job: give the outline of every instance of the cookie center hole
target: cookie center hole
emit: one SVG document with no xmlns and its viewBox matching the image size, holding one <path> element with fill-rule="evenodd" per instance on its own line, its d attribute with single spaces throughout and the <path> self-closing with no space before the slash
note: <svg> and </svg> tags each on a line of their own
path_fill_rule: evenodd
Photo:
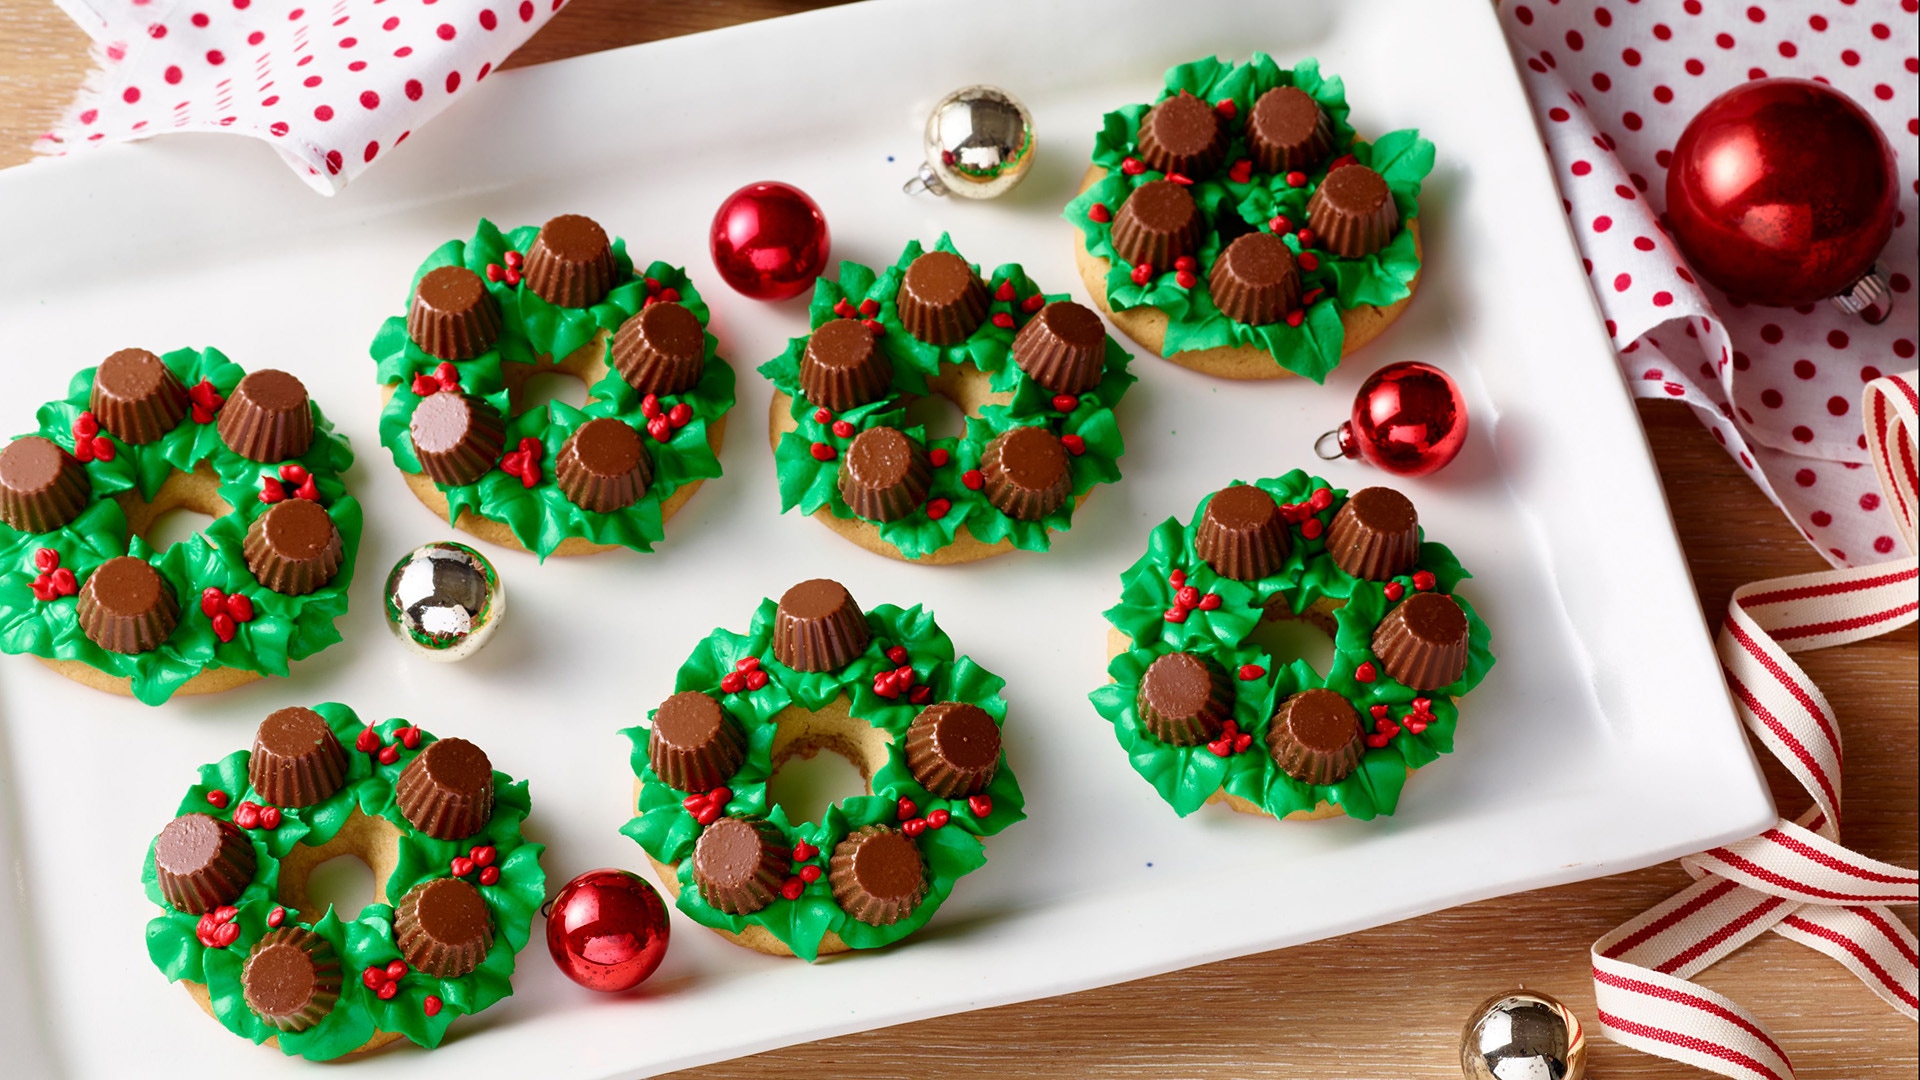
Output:
<svg viewBox="0 0 1920 1080">
<path fill-rule="evenodd" d="M 1327 630 L 1305 618 L 1287 616 L 1278 618 L 1270 617 L 1263 619 L 1249 636 L 1247 643 L 1271 656 L 1277 666 L 1283 666 L 1297 659 L 1303 660 L 1323 677 L 1330 671 L 1334 654 L 1334 640 Z"/>
<path fill-rule="evenodd" d="M 915 399 L 906 407 L 906 427 L 925 426 L 927 442 L 945 438 L 964 438 L 966 427 L 966 416 L 956 404 L 943 395 L 936 393 Z"/>
<path fill-rule="evenodd" d="M 583 408 L 588 399 L 587 384 L 580 378 L 564 371 L 543 371 L 527 377 L 520 392 L 515 398 L 516 416 L 535 409 L 540 409 L 557 400 L 577 409 Z"/>
<path fill-rule="evenodd" d="M 175 543 L 187 541 L 195 532 L 202 532 L 214 522 L 215 518 L 206 513 L 184 507 L 178 507 L 159 513 L 140 534 L 154 551 L 163 552 Z"/>
<path fill-rule="evenodd" d="M 370 866 L 356 855 L 339 855 L 315 865 L 309 873 L 305 890 L 309 907 L 301 914 L 308 921 L 318 920 L 331 903 L 339 920 L 350 921 L 357 918 L 363 908 L 374 900 L 375 894 L 374 874 Z"/>
<path fill-rule="evenodd" d="M 789 821 L 818 821 L 832 803 L 868 794 L 867 780 L 851 758 L 834 749 L 826 747 L 809 747 L 798 750 L 777 767 L 769 782 L 768 791 L 770 800 L 784 809 Z"/>
</svg>

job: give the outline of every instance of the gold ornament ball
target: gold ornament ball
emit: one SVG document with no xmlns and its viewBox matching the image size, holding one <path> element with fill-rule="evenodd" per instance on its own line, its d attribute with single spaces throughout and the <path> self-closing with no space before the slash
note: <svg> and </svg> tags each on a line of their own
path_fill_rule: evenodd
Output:
<svg viewBox="0 0 1920 1080">
<path fill-rule="evenodd" d="M 1553 997 L 1525 988 L 1492 996 L 1474 1010 L 1463 1029 L 1460 1053 L 1462 1071 L 1466 1080 L 1581 1080 L 1586 1071 L 1586 1046 L 1579 1018 Z"/>
<path fill-rule="evenodd" d="M 1002 195 L 1020 182 L 1035 161 L 1036 145 L 1031 115 L 1020 101 L 1001 88 L 975 84 L 947 94 L 932 109 L 925 128 L 925 162 L 902 189 L 910 194 L 922 191 L 971 199 L 990 199 Z"/>
</svg>

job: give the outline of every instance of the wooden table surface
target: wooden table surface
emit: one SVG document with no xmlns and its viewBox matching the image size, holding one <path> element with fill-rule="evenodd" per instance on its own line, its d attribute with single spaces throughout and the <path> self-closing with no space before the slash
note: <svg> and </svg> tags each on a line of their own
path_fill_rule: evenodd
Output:
<svg viewBox="0 0 1920 1080">
<path fill-rule="evenodd" d="M 830 1040 L 679 1074 L 684 1078 L 957 1078 L 1154 1077 L 1456 1077 L 1458 1031 L 1469 1010 L 1485 997 L 1521 984 L 1560 996 L 1595 1030 L 1587 948 L 1598 936 L 1688 884 L 1676 863 L 1630 874 L 1488 901 L 1349 936 L 1092 991 Z M 1911 627 L 1875 640 L 1802 656 L 1800 662 L 1831 698 L 1850 751 L 1843 814 L 1849 846 L 1906 866 L 1920 858 L 1920 743 L 1916 736 L 1916 631 Z M 1835 962 L 1774 935 L 1766 935 L 1703 975 L 1700 980 L 1759 1014 L 1794 1058 L 1801 1079 L 1913 1076 L 1920 1067 L 1914 1029 Z M 1716 626 L 1734 588 L 1748 581 L 1827 568 L 1791 525 L 1744 476 L 1683 405 L 1642 402 L 1639 407 L 1703 608 Z M 87 38 L 47 0 L 0 0 L 0 168 L 29 160 L 27 145 L 67 105 L 87 68 Z M 817 0 L 575 0 L 506 65 L 520 66 L 823 6 Z M 1595 1035 L 1589 1072 L 1607 1080 L 1705 1074 L 1627 1050 Z M 1785 771 L 1768 761 L 1766 773 L 1782 811 L 1796 815 L 1808 801 Z M 1916 910 L 1898 909 L 1911 928 Z"/>
</svg>

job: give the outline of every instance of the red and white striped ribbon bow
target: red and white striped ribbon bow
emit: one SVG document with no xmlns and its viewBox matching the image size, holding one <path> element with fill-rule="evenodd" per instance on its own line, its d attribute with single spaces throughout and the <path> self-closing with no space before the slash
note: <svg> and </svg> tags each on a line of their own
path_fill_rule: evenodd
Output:
<svg viewBox="0 0 1920 1080">
<path fill-rule="evenodd" d="M 1914 935 L 1884 905 L 1920 903 L 1920 873 L 1859 855 L 1839 843 L 1843 751 L 1833 712 L 1822 692 L 1788 654 L 1861 640 L 1913 623 L 1920 604 L 1920 564 L 1907 560 L 1751 583 L 1735 592 L 1717 646 L 1737 709 L 1754 735 L 1798 778 L 1816 804 L 1794 821 L 1782 820 L 1758 836 L 1682 859 L 1695 884 L 1595 942 L 1591 959 L 1602 1032 L 1624 1045 L 1742 1080 L 1791 1080 L 1795 1073 L 1788 1056 L 1759 1020 L 1735 1002 L 1687 980 L 1768 930 L 1832 956 L 1908 1019 L 1920 1018 L 1920 960 Z M 1874 380 L 1864 393 L 1867 440 L 1890 507 L 1911 548 L 1915 548 L 1920 423 L 1916 422 L 1918 371 Z"/>
</svg>

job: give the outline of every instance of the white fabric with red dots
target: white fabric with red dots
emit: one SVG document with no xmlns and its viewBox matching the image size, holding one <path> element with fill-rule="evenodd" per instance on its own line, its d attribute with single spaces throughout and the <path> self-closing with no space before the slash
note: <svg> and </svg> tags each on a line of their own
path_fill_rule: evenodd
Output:
<svg viewBox="0 0 1920 1080">
<path fill-rule="evenodd" d="M 1920 110 L 1918 0 L 1760 0 L 1754 3 L 1688 0 L 1505 0 L 1500 14 L 1553 161 L 1567 213 L 1628 380 L 1639 397 L 1683 400 L 1827 559 L 1837 567 L 1874 563 L 1905 552 L 1874 475 L 1857 413 L 1864 383 L 1912 365 L 1920 323 L 1920 244 L 1916 240 Z M 1815 77 L 1852 97 L 1881 125 L 1895 151 L 1900 188 L 1896 227 L 1879 263 L 1893 291 L 1894 315 L 1877 327 L 1825 304 L 1787 310 L 1740 304 L 1696 279 L 1661 224 L 1669 153 L 1689 120 L 1714 98 L 1745 80 L 1769 76 Z"/>
<path fill-rule="evenodd" d="M 561 0 L 55 0 L 93 39 L 97 68 L 55 128 L 37 141 L 34 148 L 50 155 L 177 131 L 228 132 L 266 140 L 315 190 L 332 195 L 490 73 L 564 4 Z"/>
</svg>

